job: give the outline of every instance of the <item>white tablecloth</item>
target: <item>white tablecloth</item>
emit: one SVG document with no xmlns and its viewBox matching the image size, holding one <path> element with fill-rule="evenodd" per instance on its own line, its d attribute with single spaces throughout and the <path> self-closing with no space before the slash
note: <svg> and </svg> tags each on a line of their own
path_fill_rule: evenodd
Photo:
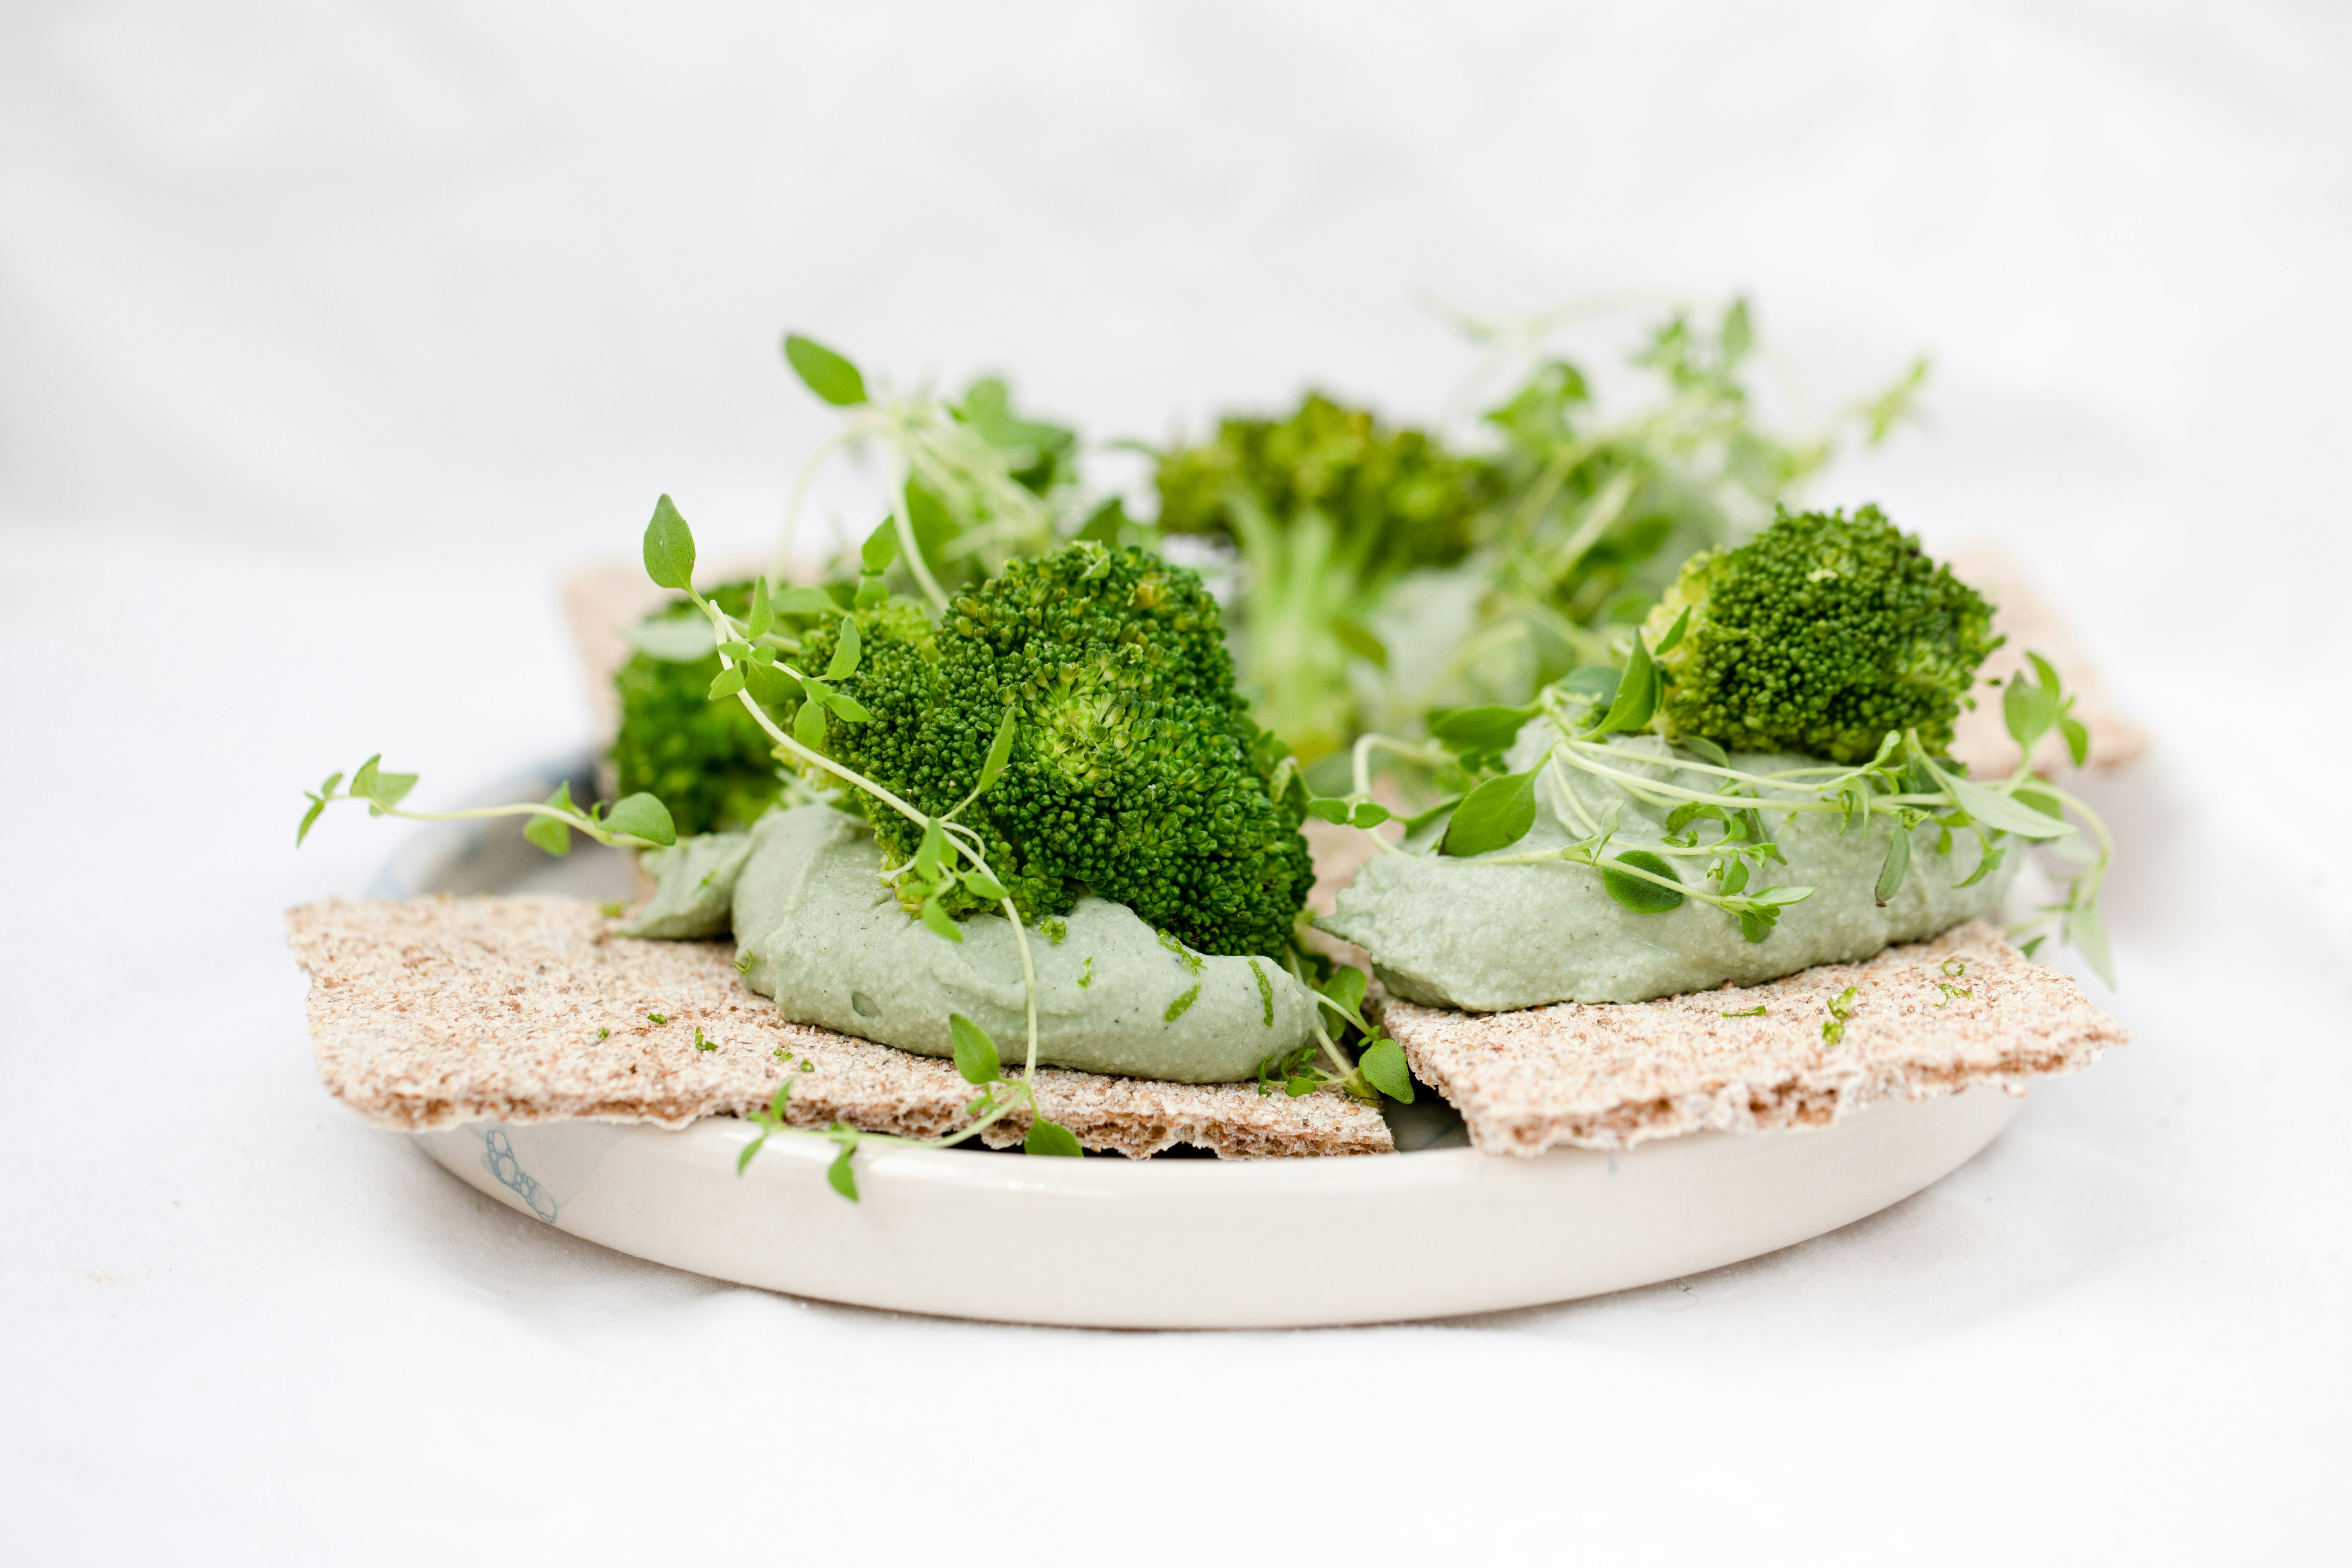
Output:
<svg viewBox="0 0 2352 1568">
<path fill-rule="evenodd" d="M 0 1143 L 0 1535 L 11 1561 L 1077 1560 L 2308 1561 L 2326 1552 L 2346 1457 L 2347 885 L 2334 828 L 2345 720 L 2352 34 L 2319 7 L 1609 5 L 1553 20 L 1491 7 L 1226 6 L 828 8 L 218 5 L 23 5 L 0 21 L 0 817 L 11 828 L 0 1022 L 15 1134 Z M 1101 435 L 1150 436 L 1315 382 L 1428 418 L 1471 359 L 1414 293 L 1504 310 L 1620 287 L 1757 295 L 1764 323 L 1825 408 L 1927 346 L 1934 423 L 1816 486 L 1822 500 L 1878 499 L 1937 545 L 1994 539 L 2032 562 L 2158 738 L 2145 763 L 2095 788 L 2125 847 L 2108 900 L 2133 1047 L 2036 1095 L 2019 1127 L 1952 1179 L 1870 1221 L 1743 1267 L 1607 1299 L 1469 1321 L 1319 1333 L 1156 1335 L 1019 1330 L 902 1318 L 742 1290 L 611 1255 L 495 1206 L 332 1104 L 315 1085 L 281 909 L 362 888 L 401 830 L 346 815 L 292 851 L 299 789 L 380 748 L 445 803 L 587 733 L 550 584 L 572 563 L 629 551 L 656 491 L 675 492 L 715 553 L 767 541 L 793 466 L 827 423 L 776 363 L 775 333 L 796 324 L 903 378 L 1009 366 L 1024 395 Z M 823 503 L 853 521 L 872 503 L 845 477 Z"/>
</svg>

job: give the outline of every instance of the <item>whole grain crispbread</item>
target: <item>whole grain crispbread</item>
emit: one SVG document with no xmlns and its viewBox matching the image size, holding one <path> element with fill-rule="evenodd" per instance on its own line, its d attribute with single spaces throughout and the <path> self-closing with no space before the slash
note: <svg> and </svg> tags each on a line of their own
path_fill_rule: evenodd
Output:
<svg viewBox="0 0 2352 1568">
<path fill-rule="evenodd" d="M 930 1138 L 962 1124 L 973 1091 L 950 1063 L 780 1019 L 772 1004 L 742 989 L 727 944 L 626 939 L 590 902 L 549 896 L 312 904 L 289 911 L 289 942 L 313 982 L 307 1005 L 320 1074 L 330 1091 L 378 1125 L 409 1131 L 480 1120 L 529 1123 L 582 1118 L 681 1126 L 705 1116 L 761 1110 L 789 1078 L 791 1121 Z M 1037 1087 L 1046 1112 L 1090 1148 L 1144 1157 L 1182 1142 L 1230 1157 L 1380 1153 L 1394 1148 L 1380 1112 L 1334 1093 L 1261 1095 L 1256 1085 L 1186 1085 L 1041 1068 Z M 1020 1142 L 1028 1120 L 1015 1114 L 981 1135 L 993 1148 Z"/>
<path fill-rule="evenodd" d="M 1612 1150 L 1708 1129 L 1743 1132 L 1827 1125 L 1879 1100 L 1922 1100 L 1987 1084 L 2020 1095 L 2033 1078 L 2077 1070 L 2129 1037 L 2122 1026 L 2090 1005 L 2070 977 L 2027 960 L 1983 922 L 1971 921 L 1927 942 L 1891 948 L 1861 963 L 1816 966 L 1774 982 L 1622 1005 L 1566 1005 L 1479 1016 L 1388 1001 L 1382 1018 L 1419 1078 L 1435 1087 L 1465 1117 L 1474 1145 L 1485 1152 L 1533 1156 L 1559 1144 Z M 1840 1039 L 1824 1040 L 1832 1000 L 1856 988 Z M 1762 1016 L 1728 1016 L 1763 1006 Z"/>
</svg>

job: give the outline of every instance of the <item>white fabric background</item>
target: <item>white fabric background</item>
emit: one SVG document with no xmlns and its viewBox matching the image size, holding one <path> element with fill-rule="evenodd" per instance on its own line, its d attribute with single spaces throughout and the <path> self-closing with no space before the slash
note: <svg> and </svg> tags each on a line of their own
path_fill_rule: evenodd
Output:
<svg viewBox="0 0 2352 1568">
<path fill-rule="evenodd" d="M 2346 773 L 2346 433 L 2352 425 L 2352 23 L 2325 5 L 934 5 L 14 3 L 0 17 L 0 810 L 11 828 L 0 1016 L 14 1133 L 0 1144 L 0 1521 L 14 1562 L 972 1558 L 2202 1562 L 2320 1556 L 2347 1456 L 2347 921 L 2328 795 Z M 1315 381 L 1427 418 L 1471 361 L 1416 291 L 1496 311 L 1621 288 L 1714 298 L 1744 288 L 1821 407 L 1928 347 L 1934 426 L 1830 477 L 1823 499 L 1878 499 L 1936 543 L 2006 541 L 2067 601 L 2159 744 L 2135 773 L 2098 787 L 2127 857 L 2109 895 L 2133 1048 L 2036 1096 L 2017 1130 L 1941 1186 L 1839 1235 L 1680 1284 L 1485 1321 L 1339 1332 L 1174 1336 L 1026 1331 L 905 1319 L 735 1289 L 601 1252 L 484 1202 L 316 1089 L 280 910 L 362 887 L 398 830 L 351 816 L 291 852 L 298 789 L 380 747 L 445 802 L 586 732 L 550 584 L 572 563 L 630 551 L 656 490 L 675 492 L 713 552 L 767 540 L 797 458 L 827 425 L 777 363 L 778 331 L 799 325 L 906 379 L 1008 366 L 1029 398 L 1099 435 L 1151 435 Z"/>
</svg>

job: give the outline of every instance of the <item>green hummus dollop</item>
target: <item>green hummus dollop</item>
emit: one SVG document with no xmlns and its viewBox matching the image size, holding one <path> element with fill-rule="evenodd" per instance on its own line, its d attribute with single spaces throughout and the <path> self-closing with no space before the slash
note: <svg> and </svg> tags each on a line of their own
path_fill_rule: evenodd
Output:
<svg viewBox="0 0 2352 1568">
<path fill-rule="evenodd" d="M 1008 1065 L 1024 1055 L 1027 1026 L 1023 970 L 1013 928 L 1002 916 L 977 915 L 961 922 L 963 942 L 947 942 L 905 912 L 879 876 L 884 862 L 867 824 L 823 805 L 772 812 L 748 833 L 702 836 L 646 861 L 659 886 L 629 934 L 661 937 L 711 937 L 733 930 L 747 987 L 774 999 L 784 1017 L 935 1057 L 952 1056 L 949 1015 L 962 1013 L 994 1037 Z M 1154 931 L 1125 906 L 1087 896 L 1061 920 L 1026 931 L 1037 979 L 1040 1061 L 1082 1070 L 1183 1082 L 1244 1081 L 1268 1056 L 1290 1051 L 1308 1038 L 1315 1004 L 1294 978 L 1268 958 L 1201 955 Z"/>
<path fill-rule="evenodd" d="M 1401 853 L 1374 856 L 1318 926 L 1365 949 L 1384 985 L 1396 996 L 1427 1005 L 1482 1013 L 1562 1003 L 1628 1003 L 1735 984 L 1755 984 L 1816 964 L 1860 960 L 1892 943 L 1921 940 L 1995 909 L 2015 871 L 2016 856 L 1973 886 L 1959 888 L 1979 867 L 1978 839 L 1965 832 L 1943 853 L 1937 826 L 1914 827 L 1908 876 L 1885 905 L 1877 904 L 1874 888 L 1895 825 L 1885 816 L 1846 828 L 1838 814 L 1762 814 L 1786 863 L 1759 868 L 1754 883 L 1812 887 L 1811 897 L 1785 908 L 1763 942 L 1748 942 L 1732 916 L 1693 897 L 1667 912 L 1640 913 L 1613 900 L 1592 867 L 1559 861 L 1530 865 L 1490 864 L 1563 847 L 1586 836 L 1570 824 L 1564 791 L 1572 789 L 1592 819 L 1616 806 L 1620 826 L 1603 856 L 1660 847 L 1669 810 L 1582 772 L 1546 764 L 1538 781 L 1536 824 L 1524 840 L 1487 856 L 1468 858 Z M 1656 782 L 1703 791 L 1721 781 L 1682 770 L 1664 740 L 1647 735 L 1614 743 L 1618 766 Z M 1758 773 L 1820 765 L 1817 758 L 1736 752 L 1732 766 Z M 1541 724 L 1530 726 L 1507 763 L 1516 772 L 1535 766 L 1542 756 Z M 1674 861 L 1685 883 L 1704 888 L 1706 858 Z"/>
</svg>

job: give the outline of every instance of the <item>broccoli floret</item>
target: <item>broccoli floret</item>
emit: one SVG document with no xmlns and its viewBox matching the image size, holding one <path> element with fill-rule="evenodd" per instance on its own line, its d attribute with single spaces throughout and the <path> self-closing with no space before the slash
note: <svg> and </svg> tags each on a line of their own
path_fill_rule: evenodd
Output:
<svg viewBox="0 0 2352 1568">
<path fill-rule="evenodd" d="M 716 652 L 694 661 L 666 660 L 638 650 L 614 677 L 622 717 L 610 754 L 621 795 L 647 791 L 667 805 L 680 836 L 748 826 L 775 802 L 782 787 L 771 742 L 739 701 L 711 702 L 706 693 L 721 668 Z M 750 605 L 751 584 L 746 581 L 714 589 L 709 596 L 730 612 L 740 616 Z M 702 618 L 689 602 L 680 598 L 658 614 L 665 619 Z"/>
<path fill-rule="evenodd" d="M 1225 418 L 1211 443 L 1171 452 L 1161 459 L 1155 476 L 1162 531 L 1241 537 L 1245 530 L 1232 507 L 1236 489 L 1255 498 L 1276 529 L 1286 529 L 1309 509 L 1328 519 L 1338 534 L 1332 552 L 1347 563 L 1357 585 L 1378 583 L 1417 565 L 1453 565 L 1471 550 L 1476 514 L 1496 496 L 1496 479 L 1487 465 L 1475 458 L 1454 456 L 1421 430 L 1382 428 L 1368 410 L 1345 406 L 1318 393 L 1308 394 L 1296 413 L 1282 420 Z"/>
<path fill-rule="evenodd" d="M 1786 513 L 1746 545 L 1694 554 L 1644 625 L 1649 643 L 1656 647 L 1687 607 L 1690 618 L 1681 639 L 1657 658 L 1664 685 L 1656 724 L 1670 737 L 1698 736 L 1736 750 L 1797 752 L 1843 763 L 1867 760 L 1889 731 L 1916 728 L 1931 751 L 1946 747 L 1979 665 L 2000 641 L 1990 633 L 1992 607 L 1871 505 L 1849 518 L 1841 511 Z"/>
<path fill-rule="evenodd" d="M 1142 552 L 1079 542 L 1038 560 L 1013 560 L 1000 575 L 953 601 L 939 627 L 902 605 L 856 612 L 864 659 L 841 688 L 871 715 L 865 723 L 827 717 L 829 752 L 928 814 L 947 812 L 971 790 L 1009 705 L 1017 735 L 1002 778 L 961 816 L 982 836 L 990 862 L 1027 920 L 1065 914 L 1086 890 L 1120 903 L 1202 953 L 1280 953 L 1314 878 L 1297 809 L 1270 796 L 1257 728 L 1236 695 L 1215 605 L 1196 574 Z M 902 862 L 917 851 L 920 828 L 871 801 L 866 812 L 887 855 Z M 812 635 L 804 654 L 812 668 L 824 665 L 839 636 L 837 626 Z M 960 889 L 942 900 L 952 912 L 985 907 L 988 900 Z"/>
<path fill-rule="evenodd" d="M 1454 455 L 1423 431 L 1384 428 L 1369 412 L 1310 393 L 1293 415 L 1280 420 L 1224 418 L 1213 441 L 1164 455 L 1157 468 L 1160 530 L 1222 537 L 1232 541 L 1249 573 L 1235 616 L 1244 682 L 1257 696 L 1259 715 L 1306 761 L 1339 750 L 1356 733 L 1359 696 L 1350 666 L 1362 659 L 1384 668 L 1391 655 L 1371 629 L 1389 588 L 1408 571 L 1457 565 L 1475 546 L 1481 513 L 1499 494 L 1497 473 L 1482 459 Z"/>
</svg>

